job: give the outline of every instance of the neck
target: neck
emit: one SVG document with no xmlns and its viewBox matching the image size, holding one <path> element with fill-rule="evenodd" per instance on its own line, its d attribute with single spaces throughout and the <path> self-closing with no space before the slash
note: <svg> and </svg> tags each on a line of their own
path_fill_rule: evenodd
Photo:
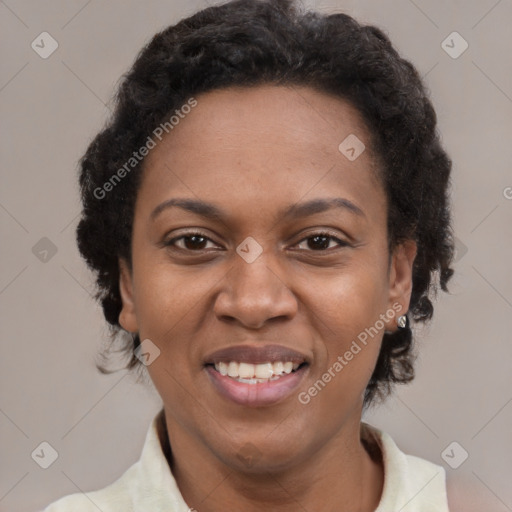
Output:
<svg viewBox="0 0 512 512">
<path fill-rule="evenodd" d="M 381 461 L 372 459 L 360 440 L 360 426 L 359 421 L 347 426 L 336 436 L 300 463 L 277 469 L 270 467 L 257 471 L 242 471 L 217 457 L 204 444 L 178 425 L 166 414 L 167 429 L 172 455 L 168 454 L 171 470 L 183 497 L 190 508 L 200 512 L 223 512 L 227 509 L 259 512 L 264 508 L 277 512 L 295 512 L 299 508 L 306 510 L 317 510 L 320 503 L 324 512 L 372 512 L 377 508 L 383 488 L 383 470 Z"/>
</svg>

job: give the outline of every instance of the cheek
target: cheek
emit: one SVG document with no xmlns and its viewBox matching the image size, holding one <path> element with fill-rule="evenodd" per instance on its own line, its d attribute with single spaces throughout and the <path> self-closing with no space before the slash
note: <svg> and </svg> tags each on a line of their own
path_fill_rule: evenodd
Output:
<svg viewBox="0 0 512 512">
<path fill-rule="evenodd" d="M 160 380 L 166 381 L 162 391 L 167 388 L 179 388 L 179 382 L 193 383 L 202 367 L 201 343 L 204 351 L 204 340 L 210 330 L 206 324 L 211 325 L 212 319 L 210 294 L 227 270 L 206 266 L 201 270 L 193 266 L 176 268 L 160 253 L 150 258 L 146 253 L 136 260 L 134 256 L 136 310 L 140 339 L 150 339 L 160 350 L 160 357 L 148 368 L 157 387 Z"/>
<path fill-rule="evenodd" d="M 210 281 L 206 272 L 199 275 L 191 270 L 186 268 L 178 270 L 166 261 L 158 261 L 163 258 L 141 258 L 138 262 L 134 261 L 135 275 L 135 304 L 140 333 L 149 337 L 153 336 L 157 339 L 166 339 L 172 330 L 180 330 L 184 320 L 191 314 L 200 301 L 204 297 Z"/>
<path fill-rule="evenodd" d="M 167 262 L 163 263 L 153 260 L 142 265 L 136 285 L 136 305 L 140 339 L 149 339 L 158 347 L 159 355 L 147 368 L 152 382 L 175 419 L 189 428 L 194 429 L 194 423 L 189 419 L 204 412 L 196 400 L 191 400 L 191 396 L 201 396 L 201 390 L 195 388 L 197 375 L 201 368 L 197 340 L 201 340 L 201 320 L 204 316 L 204 302 L 207 291 L 214 285 L 215 280 L 205 274 L 202 278 L 185 269 L 178 271 Z"/>
<path fill-rule="evenodd" d="M 315 292 L 309 294 L 309 309 L 313 310 L 317 329 L 323 341 L 318 347 L 317 359 L 319 363 L 317 378 L 321 378 L 327 372 L 331 371 L 324 379 L 336 381 L 335 385 L 329 384 L 332 393 L 337 393 L 336 388 L 343 394 L 343 389 L 364 390 L 373 371 L 379 352 L 384 326 L 379 316 L 386 312 L 388 291 L 385 268 L 375 262 L 362 261 L 333 275 L 312 287 Z"/>
<path fill-rule="evenodd" d="M 387 306 L 388 294 L 387 269 L 382 263 L 382 258 L 377 259 L 363 258 L 359 259 L 353 258 L 351 264 L 316 281 L 314 286 L 309 285 L 310 291 L 309 295 L 310 307 L 315 309 L 327 326 L 332 328 L 334 332 L 356 334 L 374 323 Z"/>
<path fill-rule="evenodd" d="M 379 274 L 366 271 L 359 273 L 352 267 L 350 272 L 342 273 L 337 277 L 326 281 L 323 292 L 318 291 L 311 298 L 315 305 L 315 321 L 323 343 L 317 344 L 316 364 L 311 369 L 311 377 L 300 391 L 297 398 L 303 411 L 301 429 L 317 439 L 333 436 L 354 410 L 358 410 L 362 405 L 364 393 L 372 374 L 380 351 L 382 331 L 371 330 L 386 307 L 386 286 Z M 317 418 L 315 422 L 310 421 L 311 417 Z"/>
</svg>

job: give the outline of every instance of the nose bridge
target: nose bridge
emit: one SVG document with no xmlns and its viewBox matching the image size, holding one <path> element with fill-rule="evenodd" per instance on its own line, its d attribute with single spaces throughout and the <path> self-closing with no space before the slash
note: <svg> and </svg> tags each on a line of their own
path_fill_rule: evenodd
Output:
<svg viewBox="0 0 512 512">
<path fill-rule="evenodd" d="M 258 299 L 261 301 L 267 300 L 274 296 L 279 292 L 279 288 L 286 285 L 276 276 L 276 273 L 271 270 L 271 259 L 268 254 L 264 255 L 262 254 L 253 263 L 248 263 L 240 258 L 237 262 L 233 270 L 232 283 L 233 293 L 240 299 L 251 300 Z"/>
<path fill-rule="evenodd" d="M 215 306 L 217 316 L 234 318 L 245 325 L 255 328 L 263 325 L 267 320 L 278 317 L 284 317 L 291 318 L 296 312 L 297 304 L 293 293 L 278 273 L 279 266 L 276 262 L 274 253 L 270 249 L 260 250 L 260 254 L 253 260 L 255 248 L 249 240 L 248 245 L 240 244 L 234 257 L 234 266 L 226 276 L 225 287 L 218 296 Z M 252 257 L 245 257 L 252 252 Z"/>
</svg>

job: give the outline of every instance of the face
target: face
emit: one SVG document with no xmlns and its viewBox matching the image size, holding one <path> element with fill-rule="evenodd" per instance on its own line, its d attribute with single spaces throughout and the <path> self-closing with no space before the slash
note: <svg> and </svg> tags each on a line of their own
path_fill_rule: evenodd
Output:
<svg viewBox="0 0 512 512">
<path fill-rule="evenodd" d="M 348 425 L 359 425 L 363 394 L 376 363 L 384 330 L 396 330 L 396 318 L 407 311 L 411 289 L 411 268 L 415 253 L 414 243 L 401 244 L 389 255 L 386 225 L 386 199 L 369 146 L 369 135 L 357 111 L 350 104 L 308 88 L 264 86 L 246 89 L 232 88 L 197 96 L 197 105 L 148 155 L 135 207 L 131 269 L 121 260 L 122 326 L 157 346 L 161 353 L 147 368 L 164 404 L 171 443 L 199 447 L 204 456 L 241 470 L 252 455 L 252 468 L 283 468 L 304 462 L 321 448 L 340 439 Z M 367 147 L 356 159 L 357 152 L 338 147 L 352 133 Z"/>
</svg>

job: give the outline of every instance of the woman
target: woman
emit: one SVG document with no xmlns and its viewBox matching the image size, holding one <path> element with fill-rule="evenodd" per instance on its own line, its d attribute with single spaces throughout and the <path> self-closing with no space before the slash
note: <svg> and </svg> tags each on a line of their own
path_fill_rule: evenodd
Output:
<svg viewBox="0 0 512 512">
<path fill-rule="evenodd" d="M 415 67 L 400 57 L 380 29 L 362 25 L 343 13 L 329 16 L 301 11 L 293 2 L 241 0 L 203 10 L 156 35 L 142 52 L 120 86 L 115 113 L 106 128 L 94 139 L 81 162 L 82 217 L 76 233 L 80 251 L 97 276 L 98 296 L 114 335 L 125 336 L 130 368 L 147 369 L 164 405 L 151 424 L 140 460 L 105 490 L 65 497 L 49 506 L 46 511 L 127 511 L 314 510 L 345 512 L 448 511 L 444 469 L 401 452 L 388 435 L 360 421 L 363 409 L 388 396 L 392 385 L 413 379 L 411 323 L 428 321 L 434 312 L 428 291 L 447 287 L 453 250 L 447 194 L 451 164 L 438 139 L 435 114 Z"/>
</svg>

